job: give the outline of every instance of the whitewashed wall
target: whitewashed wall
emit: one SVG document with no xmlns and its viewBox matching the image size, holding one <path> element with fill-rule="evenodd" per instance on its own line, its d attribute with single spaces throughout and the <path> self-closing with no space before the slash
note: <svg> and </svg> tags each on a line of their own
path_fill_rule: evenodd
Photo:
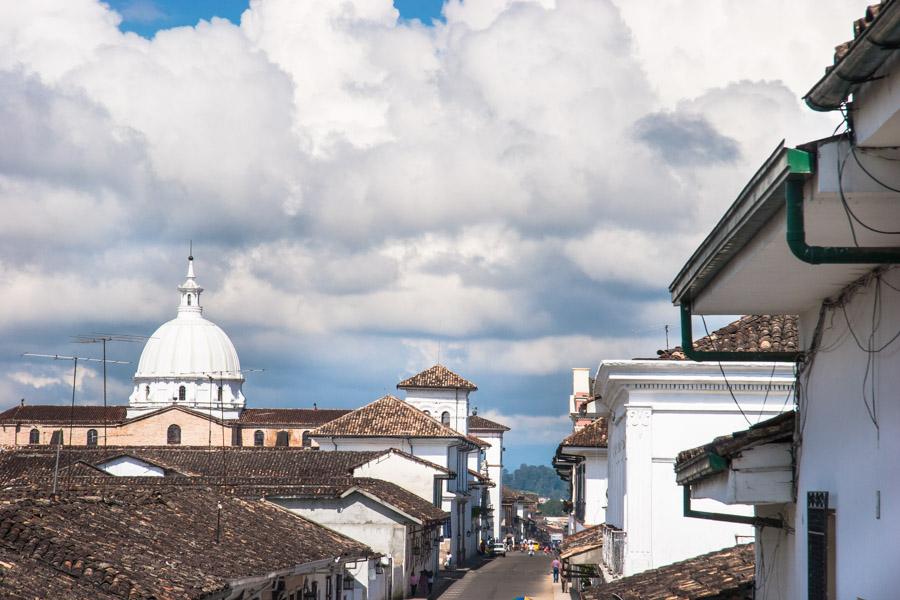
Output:
<svg viewBox="0 0 900 600">
<path fill-rule="evenodd" d="M 739 411 L 723 382 L 716 363 L 696 363 L 684 361 L 605 361 L 598 371 L 598 390 L 611 413 L 609 448 L 608 522 L 626 531 L 625 574 L 629 575 L 735 544 L 736 540 L 753 535 L 753 529 L 748 526 L 683 517 L 682 512 L 682 488 L 676 484 L 673 466 L 677 452 L 706 443 L 715 437 L 747 428 L 747 422 Z M 733 391 L 741 406 L 752 422 L 769 418 L 792 405 L 783 403 L 789 394 L 775 386 L 787 387 L 792 381 L 791 365 L 778 366 L 771 380 L 773 363 L 734 363 L 724 367 Z M 748 507 L 727 506 L 711 500 L 696 500 L 695 509 L 750 515 L 753 511 Z"/>
</svg>

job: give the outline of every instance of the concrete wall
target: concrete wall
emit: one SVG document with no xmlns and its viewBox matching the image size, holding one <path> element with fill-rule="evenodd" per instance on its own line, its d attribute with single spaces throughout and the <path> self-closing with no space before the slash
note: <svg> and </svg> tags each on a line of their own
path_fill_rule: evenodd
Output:
<svg viewBox="0 0 900 600">
<path fill-rule="evenodd" d="M 630 575 L 748 540 L 754 531 L 748 526 L 682 517 L 682 491 L 675 481 L 673 463 L 679 451 L 709 442 L 717 436 L 744 429 L 748 426 L 723 382 L 717 364 L 675 363 L 668 361 L 614 361 L 601 366 L 598 378 L 602 386 L 600 391 L 611 413 L 609 445 L 608 522 L 626 531 L 625 574 Z M 733 391 L 745 414 L 754 422 L 771 417 L 783 410 L 792 376 L 790 366 L 777 367 L 771 380 L 772 364 L 741 364 L 724 367 Z M 752 515 L 751 507 L 729 506 L 710 500 L 698 500 L 693 503 L 696 509 Z"/>
<path fill-rule="evenodd" d="M 465 390 L 420 388 L 406 390 L 405 401 L 419 410 L 426 411 L 434 418 L 439 421 L 443 412 L 448 412 L 450 416 L 450 422 L 449 427 L 465 435 L 467 434 L 467 418 L 469 414 L 469 392 Z"/>
<path fill-rule="evenodd" d="M 367 477 L 379 479 L 394 483 L 417 495 L 428 502 L 434 502 L 435 475 L 445 476 L 443 472 L 397 454 L 387 454 L 359 467 L 354 470 L 354 477 Z M 444 487 L 444 483 L 439 484 Z"/>
<path fill-rule="evenodd" d="M 763 540 L 767 564 L 779 563 L 773 576 L 762 575 L 760 581 L 768 582 L 762 599 L 807 597 L 807 553 L 806 496 L 808 491 L 829 491 L 829 506 L 835 514 L 836 574 L 836 598 L 862 598 L 869 600 L 894 598 L 900 582 L 900 573 L 891 557 L 896 554 L 896 541 L 900 528 L 900 513 L 896 500 L 900 495 L 900 407 L 896 393 L 900 386 L 900 343 L 896 342 L 871 357 L 869 384 L 865 388 L 865 398 L 871 405 L 873 376 L 878 428 L 872 422 L 863 403 L 863 385 L 868 355 L 860 350 L 849 332 L 841 310 L 837 308 L 836 314 L 827 316 L 821 347 L 825 349 L 817 353 L 802 406 L 802 445 L 798 454 L 797 503 L 782 507 L 794 529 L 792 545 L 768 532 Z M 855 334 L 863 345 L 867 343 L 871 332 L 874 283 L 856 293 L 845 308 Z M 900 293 L 883 286 L 881 322 L 874 339 L 876 346 L 884 345 L 900 328 Z M 812 309 L 801 315 L 801 335 L 804 349 L 808 347 L 816 324 L 818 309 Z M 900 289 L 900 272 L 893 270 L 883 275 L 886 282 Z M 876 512 L 879 492 L 881 499 L 880 515 Z"/>
<path fill-rule="evenodd" d="M 431 568 L 436 561 L 436 549 L 432 543 L 420 544 L 420 548 L 427 546 L 427 554 L 412 555 L 411 541 L 420 528 L 403 517 L 375 501 L 359 494 L 353 494 L 347 498 L 335 499 L 281 499 L 273 501 L 293 512 L 354 539 L 391 558 L 392 566 L 392 598 L 408 598 L 409 587 L 408 580 L 411 568 L 418 572 L 424 568 Z"/>
</svg>

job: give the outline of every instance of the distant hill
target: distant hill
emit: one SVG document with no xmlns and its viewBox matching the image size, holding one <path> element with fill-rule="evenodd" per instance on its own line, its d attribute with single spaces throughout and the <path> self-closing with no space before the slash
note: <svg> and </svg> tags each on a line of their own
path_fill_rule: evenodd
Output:
<svg viewBox="0 0 900 600">
<path fill-rule="evenodd" d="M 566 483 L 561 480 L 552 468 L 542 465 L 529 465 L 523 464 L 511 473 L 504 468 L 503 475 L 503 485 L 516 489 L 535 493 L 542 497 L 557 498 L 568 498 L 568 488 Z"/>
</svg>

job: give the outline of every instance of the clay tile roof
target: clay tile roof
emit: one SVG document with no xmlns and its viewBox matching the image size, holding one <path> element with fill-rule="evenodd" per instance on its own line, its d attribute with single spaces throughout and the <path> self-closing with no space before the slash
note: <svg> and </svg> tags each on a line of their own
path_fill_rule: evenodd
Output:
<svg viewBox="0 0 900 600">
<path fill-rule="evenodd" d="M 710 443 L 680 452 L 677 456 L 675 467 L 676 471 L 683 468 L 696 457 L 712 453 L 728 460 L 747 448 L 762 444 L 792 441 L 796 415 L 795 411 L 789 411 L 758 423 L 745 430 L 722 436 L 716 438 Z"/>
<path fill-rule="evenodd" d="M 751 600 L 753 596 L 755 563 L 753 543 L 728 548 L 620 579 L 583 592 L 582 599 L 589 600 Z"/>
<path fill-rule="evenodd" d="M 383 451 L 363 452 L 338 451 L 330 452 L 296 448 L 258 447 L 228 447 L 224 453 L 221 448 L 164 446 L 156 447 L 63 448 L 60 458 L 61 469 L 80 464 L 97 466 L 115 458 L 127 456 L 161 467 L 170 475 L 198 476 L 226 476 L 230 479 L 246 477 L 277 479 L 296 477 L 351 476 L 355 468 L 385 454 Z M 0 452 L 0 484 L 26 485 L 52 476 L 56 456 L 55 449 L 49 447 L 37 448 L 27 447 Z M 85 473 L 85 469 L 79 468 L 72 473 Z"/>
<path fill-rule="evenodd" d="M 444 511 L 417 495 L 393 483 L 378 479 L 364 478 L 356 478 L 352 480 L 356 486 L 380 499 L 388 504 L 421 521 L 427 523 L 443 522 L 450 517 L 449 513 Z"/>
<path fill-rule="evenodd" d="M 225 589 L 233 579 L 258 576 L 341 555 L 361 558 L 372 554 L 370 548 L 264 501 L 251 501 L 204 488 L 121 487 L 64 493 L 57 496 L 38 495 L 26 498 L 7 498 L 0 506 L 0 545 L 17 555 L 62 572 L 59 577 L 69 577 L 116 598 L 170 600 L 202 598 Z M 220 503 L 222 522 L 220 542 L 215 544 L 217 507 Z M 65 598 L 106 598 L 99 593 Z"/>
<path fill-rule="evenodd" d="M 606 448 L 608 444 L 608 420 L 604 417 L 599 417 L 589 424 L 585 426 L 563 439 L 560 445 L 574 447 L 595 447 Z"/>
<path fill-rule="evenodd" d="M 253 408 L 243 410 L 236 422 L 245 425 L 293 425 L 309 427 L 317 427 L 346 414 L 351 411 L 344 409 L 308 409 L 286 408 Z"/>
<path fill-rule="evenodd" d="M 445 366 L 439 364 L 431 367 L 397 384 L 397 389 L 414 388 L 430 388 L 463 389 L 473 391 L 477 390 L 477 386 L 473 383 L 446 368 Z"/>
<path fill-rule="evenodd" d="M 565 559 L 578 554 L 591 550 L 602 547 L 603 530 L 601 525 L 596 525 L 570 535 L 565 537 L 560 546 L 560 558 Z"/>
<path fill-rule="evenodd" d="M 464 437 L 470 441 L 481 448 L 486 448 L 491 446 L 491 444 L 484 440 L 472 434 L 469 434 Z"/>
<path fill-rule="evenodd" d="M 0 598 L 8 600 L 34 600 L 42 598 L 64 598 L 68 600 L 117 600 L 122 597 L 107 592 L 86 582 L 67 574 L 28 556 L 21 555 L 10 549 L 0 547 Z"/>
<path fill-rule="evenodd" d="M 508 431 L 511 429 L 506 426 L 485 418 L 474 413 L 467 418 L 467 426 L 470 431 L 480 431 L 484 432 L 488 431 L 493 432 L 499 432 Z"/>
<path fill-rule="evenodd" d="M 755 351 L 790 352 L 799 350 L 798 331 L 798 317 L 793 315 L 749 315 L 739 319 L 694 342 L 694 349 L 698 351 Z M 670 349 L 657 351 L 659 358 L 665 360 L 687 360 L 683 350 L 680 346 Z"/>
<path fill-rule="evenodd" d="M 312 431 L 311 436 L 384 437 L 415 437 L 462 438 L 461 434 L 448 427 L 405 402 L 391 395 L 387 395 L 371 403 L 334 420 Z"/>
<path fill-rule="evenodd" d="M 67 424 L 71 421 L 76 424 L 87 423 L 120 423 L 126 421 L 126 406 L 111 406 L 79 405 L 74 406 L 58 405 L 19 405 L 0 413 L 0 423 L 32 423 Z"/>
</svg>

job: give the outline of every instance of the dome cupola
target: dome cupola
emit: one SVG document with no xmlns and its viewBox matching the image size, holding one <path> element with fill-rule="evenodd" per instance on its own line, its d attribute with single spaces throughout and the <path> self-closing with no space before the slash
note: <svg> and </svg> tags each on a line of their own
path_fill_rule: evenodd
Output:
<svg viewBox="0 0 900 600">
<path fill-rule="evenodd" d="M 237 418 L 246 403 L 241 390 L 243 381 L 238 354 L 227 334 L 214 323 L 203 317 L 200 299 L 203 288 L 197 284 L 194 272 L 193 256 L 189 256 L 186 281 L 178 287 L 181 296 L 176 318 L 161 325 L 145 343 L 134 378 L 134 389 L 129 399 L 128 418 L 172 405 L 178 405 L 226 418 Z"/>
</svg>

